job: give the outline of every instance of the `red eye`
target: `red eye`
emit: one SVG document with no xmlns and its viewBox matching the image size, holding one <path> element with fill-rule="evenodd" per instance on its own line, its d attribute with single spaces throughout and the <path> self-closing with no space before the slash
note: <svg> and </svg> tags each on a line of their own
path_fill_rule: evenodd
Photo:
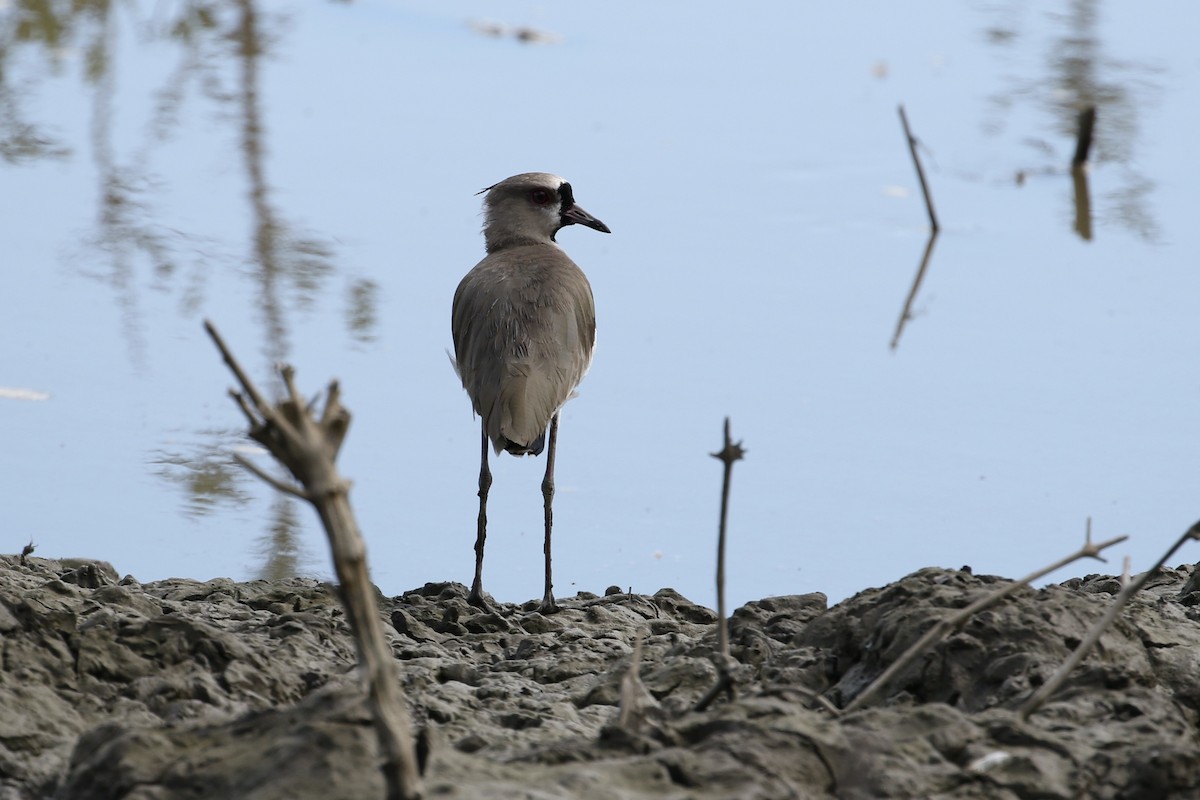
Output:
<svg viewBox="0 0 1200 800">
<path fill-rule="evenodd" d="M 552 195 L 547 189 L 535 189 L 530 192 L 530 198 L 533 203 L 537 205 L 545 205 L 550 202 Z"/>
</svg>

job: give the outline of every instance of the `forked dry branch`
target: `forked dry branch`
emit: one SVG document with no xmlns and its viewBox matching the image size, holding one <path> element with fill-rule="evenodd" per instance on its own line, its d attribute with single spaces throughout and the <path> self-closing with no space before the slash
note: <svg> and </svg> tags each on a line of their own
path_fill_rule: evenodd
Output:
<svg viewBox="0 0 1200 800">
<path fill-rule="evenodd" d="M 996 604 L 1018 589 L 1081 558 L 1089 557 L 1104 561 L 1099 554 L 1105 549 L 1126 540 L 1128 536 L 1121 536 L 1096 544 L 1091 542 L 1091 518 L 1087 522 L 1084 545 L 1073 553 L 1013 583 L 1007 584 L 935 624 L 843 709 L 843 713 L 849 713 L 861 708 L 875 698 L 890 682 L 895 676 L 930 648 L 933 644 L 961 627 L 974 615 Z"/>
<path fill-rule="evenodd" d="M 246 459 L 237 460 L 275 488 L 306 500 L 316 509 L 330 542 L 341 597 L 356 645 L 359 661 L 366 675 L 369 700 L 383 757 L 388 800 L 416 800 L 421 797 L 421 781 L 406 701 L 398 681 L 393 654 L 385 638 L 366 560 L 366 550 L 348 499 L 350 483 L 338 474 L 335 461 L 350 424 L 350 413 L 342 406 L 337 381 L 329 383 L 324 409 L 318 419 L 300 395 L 294 383 L 294 370 L 288 364 L 279 367 L 287 395 L 276 405 L 269 404 L 239 364 L 211 322 L 205 320 L 205 328 L 243 389 L 229 392 L 249 421 L 249 436 L 263 445 L 299 481 L 299 486 L 276 479 Z"/>
</svg>

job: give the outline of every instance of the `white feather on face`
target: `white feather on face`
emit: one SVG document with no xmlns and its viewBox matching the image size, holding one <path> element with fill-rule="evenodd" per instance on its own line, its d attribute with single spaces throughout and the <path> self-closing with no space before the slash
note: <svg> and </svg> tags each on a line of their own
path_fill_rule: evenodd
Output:
<svg viewBox="0 0 1200 800">
<path fill-rule="evenodd" d="M 484 234 L 489 254 L 508 247 L 536 244 L 556 244 L 555 235 L 559 229 L 568 225 L 579 224 L 607 233 L 612 232 L 606 225 L 575 203 L 573 191 L 570 183 L 558 176 L 546 173 L 526 173 L 505 180 L 486 190 Z"/>
</svg>

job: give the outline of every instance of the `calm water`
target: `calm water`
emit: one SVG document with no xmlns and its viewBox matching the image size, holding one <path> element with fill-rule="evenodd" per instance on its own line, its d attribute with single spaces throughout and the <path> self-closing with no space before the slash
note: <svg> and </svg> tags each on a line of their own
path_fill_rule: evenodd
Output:
<svg viewBox="0 0 1200 800">
<path fill-rule="evenodd" d="M 1199 6 L 1185 0 L 1162 4 L 997 2 L 772 4 L 732 13 L 728 5 L 610 3 L 586 8 L 565 4 L 494 4 L 175 2 L 94 3 L 0 0 L 0 217 L 5 285 L 0 297 L 1 552 L 36 541 L 39 556 L 99 556 L 141 579 L 332 572 L 312 511 L 280 499 L 230 464 L 242 420 L 224 393 L 231 380 L 200 327 L 210 317 L 261 381 L 285 358 L 313 394 L 335 375 L 356 418 L 341 460 L 381 587 L 392 594 L 431 581 L 471 579 L 479 424 L 447 361 L 450 298 L 459 279 L 482 255 L 478 190 L 518 171 L 558 172 L 614 234 L 568 228 L 558 240 L 592 277 L 600 337 L 594 367 L 562 417 L 556 510 L 556 591 L 562 596 L 615 584 L 645 593 L 669 585 L 710 606 L 721 464 L 713 460 L 725 414 L 749 452 L 733 473 L 729 601 L 819 590 L 836 600 L 930 564 L 1020 576 L 1076 547 L 1090 514 L 1098 536 L 1131 535 L 1109 565 L 1079 564 L 1053 577 L 1146 565 L 1200 514 L 1200 333 L 1195 131 L 1200 125 Z M 541 459 L 496 459 L 485 587 L 506 602 L 541 596 Z M 902 102 L 919 141 L 942 229 L 898 340 L 896 329 L 928 239 L 928 221 L 895 108 Z M 1099 109 L 1084 207 L 1069 170 L 1079 109 Z"/>
</svg>

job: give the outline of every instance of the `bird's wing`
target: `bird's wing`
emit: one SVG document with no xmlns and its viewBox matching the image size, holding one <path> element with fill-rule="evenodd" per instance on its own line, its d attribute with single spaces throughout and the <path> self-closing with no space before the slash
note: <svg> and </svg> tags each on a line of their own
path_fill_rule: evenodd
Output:
<svg viewBox="0 0 1200 800">
<path fill-rule="evenodd" d="M 552 416 L 570 396 L 589 367 L 595 336 L 594 302 L 586 277 L 560 250 L 540 248 L 532 252 L 508 252 L 487 257 L 463 279 L 456 292 L 451 316 L 458 372 L 477 412 L 483 417 L 488 435 L 498 452 L 511 442 L 534 453 L 541 452 L 545 431 Z"/>
<path fill-rule="evenodd" d="M 572 395 L 590 366 L 595 336 L 594 306 L 591 291 L 583 274 L 574 264 L 569 264 L 570 270 L 541 295 L 537 324 L 530 328 L 529 355 L 510 364 L 512 378 L 505 401 L 513 432 L 510 438 L 522 442 L 521 436 L 541 436 L 553 416 Z"/>
</svg>

